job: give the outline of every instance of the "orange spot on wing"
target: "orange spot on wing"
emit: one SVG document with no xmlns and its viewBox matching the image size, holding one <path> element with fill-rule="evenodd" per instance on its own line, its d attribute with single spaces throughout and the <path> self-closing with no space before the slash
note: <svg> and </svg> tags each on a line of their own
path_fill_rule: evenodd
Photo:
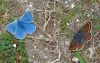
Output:
<svg viewBox="0 0 100 63">
<path fill-rule="evenodd" d="M 91 23 L 88 23 L 88 32 L 90 32 L 91 28 Z"/>
<path fill-rule="evenodd" d="M 81 49 L 82 48 L 84 44 L 82 44 L 78 46 L 78 49 Z"/>
<path fill-rule="evenodd" d="M 70 48 L 69 49 L 69 50 L 73 50 L 77 49 L 77 46 Z"/>
<path fill-rule="evenodd" d="M 88 32 L 92 31 L 91 30 L 91 23 L 89 21 L 88 26 Z M 91 35 L 89 35 L 86 39 L 87 42 L 91 37 Z"/>
<path fill-rule="evenodd" d="M 90 34 L 86 39 L 87 42 L 91 37 Z"/>
</svg>

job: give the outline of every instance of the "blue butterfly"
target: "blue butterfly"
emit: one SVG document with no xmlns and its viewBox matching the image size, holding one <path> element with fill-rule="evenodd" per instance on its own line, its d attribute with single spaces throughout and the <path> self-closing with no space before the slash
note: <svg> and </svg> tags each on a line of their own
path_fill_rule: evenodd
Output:
<svg viewBox="0 0 100 63">
<path fill-rule="evenodd" d="M 8 31 L 12 34 L 18 39 L 22 39 L 25 38 L 26 34 L 30 34 L 34 33 L 36 29 L 36 25 L 32 23 L 33 21 L 33 17 L 31 12 L 29 11 L 26 12 L 22 15 L 20 19 L 15 22 L 13 22 L 7 25 L 6 27 L 7 31 Z"/>
</svg>

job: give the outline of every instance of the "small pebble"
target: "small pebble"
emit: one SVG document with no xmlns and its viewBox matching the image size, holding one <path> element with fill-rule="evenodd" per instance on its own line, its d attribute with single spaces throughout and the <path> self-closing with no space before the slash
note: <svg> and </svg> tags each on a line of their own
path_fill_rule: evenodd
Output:
<svg viewBox="0 0 100 63">
<path fill-rule="evenodd" d="M 45 48 L 45 51 L 49 50 L 47 49 L 49 48 Z"/>
<path fill-rule="evenodd" d="M 29 59 L 30 62 L 33 60 Z"/>
<path fill-rule="evenodd" d="M 92 12 L 94 12 L 94 9 L 91 9 Z"/>
<path fill-rule="evenodd" d="M 26 0 L 17 0 L 17 1 L 22 3 L 23 2 L 29 2 Z"/>
<path fill-rule="evenodd" d="M 66 24 L 69 25 L 69 23 Z"/>
<path fill-rule="evenodd" d="M 12 44 L 14 45 L 12 46 L 16 48 L 16 44 Z"/>
<path fill-rule="evenodd" d="M 73 4 L 72 3 L 71 8 L 74 8 L 75 5 Z"/>
<path fill-rule="evenodd" d="M 65 5 L 66 4 L 69 2 L 65 1 Z"/>
<path fill-rule="evenodd" d="M 76 19 L 76 22 L 79 22 L 79 19 Z"/>
<path fill-rule="evenodd" d="M 96 48 L 93 47 L 92 48 L 88 48 L 88 49 L 90 53 L 89 54 L 89 58 L 92 58 L 94 53 L 94 51 L 92 51 Z"/>
<path fill-rule="evenodd" d="M 34 48 L 37 48 L 35 45 Z"/>
<path fill-rule="evenodd" d="M 46 55 L 44 57 L 45 59 L 48 58 Z"/>
<path fill-rule="evenodd" d="M 92 55 L 93 53 L 93 49 L 92 48 L 88 48 L 88 50 L 89 50 Z"/>
<path fill-rule="evenodd" d="M 31 56 L 34 58 L 34 55 Z"/>
<path fill-rule="evenodd" d="M 27 5 L 32 8 L 33 6 L 32 7 L 32 2 L 29 3 L 31 4 Z"/>
<path fill-rule="evenodd" d="M 73 56 L 72 61 L 77 62 L 78 62 L 78 58 L 76 57 L 74 57 Z"/>
<path fill-rule="evenodd" d="M 87 14 L 87 17 L 90 17 L 90 14 Z"/>
<path fill-rule="evenodd" d="M 44 36 L 45 35 L 39 34 L 39 38 L 43 38 Z"/>
<path fill-rule="evenodd" d="M 68 41 L 67 39 L 65 42 L 65 46 L 66 44 L 68 46 L 70 43 L 69 39 Z"/>
</svg>

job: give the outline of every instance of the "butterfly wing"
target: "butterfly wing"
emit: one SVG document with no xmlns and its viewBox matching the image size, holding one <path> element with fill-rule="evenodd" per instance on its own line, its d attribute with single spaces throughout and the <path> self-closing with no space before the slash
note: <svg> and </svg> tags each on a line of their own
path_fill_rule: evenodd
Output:
<svg viewBox="0 0 100 63">
<path fill-rule="evenodd" d="M 17 25 L 17 30 L 16 28 L 15 34 L 14 34 L 17 39 L 21 39 L 25 38 L 26 35 L 24 30 L 23 29 L 20 25 Z"/>
<path fill-rule="evenodd" d="M 84 45 L 82 41 L 78 39 L 78 42 L 77 49 L 80 50 L 84 47 Z"/>
<path fill-rule="evenodd" d="M 34 32 L 36 28 L 36 26 L 32 23 L 33 21 L 32 13 L 29 11 L 27 11 L 27 12 L 23 14 L 21 18 L 16 22 L 13 22 L 7 25 L 7 27 L 6 27 L 8 31 L 12 34 L 16 36 L 16 38 L 21 39 L 22 39 L 27 35 L 24 33 L 30 33 L 30 34 Z"/>
<path fill-rule="evenodd" d="M 68 49 L 73 51 L 77 49 L 81 49 L 85 46 L 84 45 L 82 41 L 86 40 L 84 41 L 88 41 L 91 37 L 91 32 L 90 34 L 91 30 L 91 22 L 89 22 L 84 26 L 77 32 L 78 33 L 78 37 L 76 33 L 75 35 L 69 47 L 70 48 Z M 83 39 L 85 40 L 81 40 L 82 38 Z M 81 39 L 79 39 L 80 37 Z"/>
<path fill-rule="evenodd" d="M 28 11 L 24 13 L 19 20 L 20 22 L 27 23 L 33 22 L 33 16 L 31 12 L 29 11 Z"/>
<path fill-rule="evenodd" d="M 69 50 L 73 50 L 77 49 L 78 42 L 77 41 L 75 38 L 75 36 L 74 36 L 71 43 L 69 47 Z"/>
<path fill-rule="evenodd" d="M 17 22 L 13 22 L 9 24 L 6 26 L 7 31 L 8 31 L 12 34 L 14 35 L 17 28 Z"/>
<path fill-rule="evenodd" d="M 85 42 L 88 42 L 86 41 L 90 40 L 91 36 L 91 33 L 89 32 L 82 33 L 80 32 L 81 35 Z"/>
<path fill-rule="evenodd" d="M 30 11 L 28 11 L 24 14 L 23 14 L 19 21 L 21 26 L 22 26 L 26 33 L 31 34 L 36 30 L 36 25 L 32 23 L 33 19 L 32 14 Z"/>
<path fill-rule="evenodd" d="M 69 47 L 69 50 L 74 51 L 74 50 L 83 48 L 84 44 L 74 36 L 71 43 Z"/>
<path fill-rule="evenodd" d="M 91 22 L 88 22 L 87 24 L 80 29 L 77 33 L 80 33 L 81 34 L 83 39 L 86 41 L 88 41 L 91 37 L 91 32 L 90 34 L 91 30 Z"/>
<path fill-rule="evenodd" d="M 26 33 L 30 34 L 34 33 L 36 29 L 36 25 L 32 23 L 22 23 L 22 25 Z"/>
<path fill-rule="evenodd" d="M 25 32 L 22 28 L 18 23 L 19 22 L 13 22 L 9 24 L 6 26 L 6 29 L 17 38 L 20 39 L 24 38 L 26 34 L 25 33 Z"/>
</svg>

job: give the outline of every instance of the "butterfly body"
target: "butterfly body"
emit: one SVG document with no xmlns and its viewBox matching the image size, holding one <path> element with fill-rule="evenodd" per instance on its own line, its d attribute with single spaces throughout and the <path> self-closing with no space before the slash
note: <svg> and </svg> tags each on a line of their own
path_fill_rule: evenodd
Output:
<svg viewBox="0 0 100 63">
<path fill-rule="evenodd" d="M 6 29 L 18 39 L 22 39 L 25 38 L 26 34 L 31 34 L 35 32 L 36 28 L 35 24 L 31 23 L 33 22 L 33 18 L 31 12 L 30 11 L 26 11 L 28 12 L 24 13 L 20 19 L 7 25 L 6 28 Z"/>
<path fill-rule="evenodd" d="M 79 50 L 83 48 L 85 43 L 91 38 L 91 22 L 89 22 L 84 26 L 76 33 L 75 34 L 69 47 L 69 50 L 73 51 L 77 49 Z"/>
<path fill-rule="evenodd" d="M 75 33 L 75 38 L 78 40 L 83 40 L 83 38 L 81 34 L 79 33 Z"/>
</svg>

